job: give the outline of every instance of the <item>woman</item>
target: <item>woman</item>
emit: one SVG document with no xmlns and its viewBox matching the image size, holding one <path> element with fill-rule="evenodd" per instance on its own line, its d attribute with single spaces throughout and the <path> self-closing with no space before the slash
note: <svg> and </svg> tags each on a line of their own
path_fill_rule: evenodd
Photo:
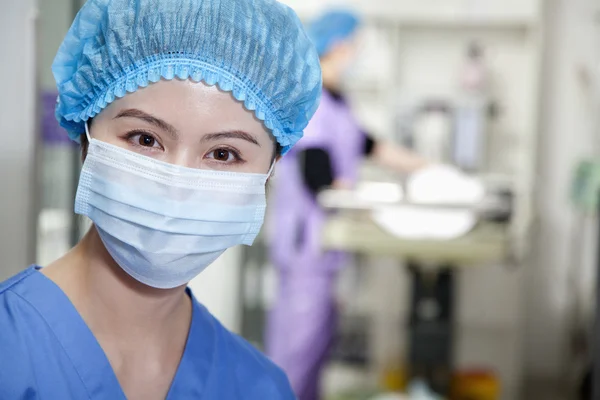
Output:
<svg viewBox="0 0 600 400">
<path fill-rule="evenodd" d="M 293 399 L 293 394 L 284 373 L 243 340 L 224 329 L 193 297 L 185 285 L 229 247 L 240 244 L 250 245 L 261 227 L 265 209 L 265 186 L 276 160 L 295 144 L 316 108 L 322 82 L 317 55 L 294 12 L 272 0 L 90 0 L 82 7 L 58 52 L 53 67 L 59 93 L 56 115 L 72 139 L 81 141 L 84 161 L 75 204 L 76 213 L 88 216 L 95 224 L 73 250 L 47 267 L 33 266 L 0 285 L 0 399 Z"/>
<path fill-rule="evenodd" d="M 325 187 L 350 188 L 355 182 L 362 157 L 370 157 L 382 165 L 401 172 L 411 172 L 427 165 L 423 159 L 391 143 L 374 139 L 361 130 L 339 90 L 354 55 L 354 35 L 360 22 L 354 14 L 344 11 L 332 11 L 315 20 L 307 30 L 319 53 L 323 77 L 324 90 L 319 108 L 306 130 L 306 135 L 278 167 L 277 187 L 273 207 L 273 224 L 271 246 L 271 258 L 279 274 L 279 289 L 267 326 L 267 354 L 286 371 L 299 400 L 314 400 L 319 398 L 319 377 L 325 364 L 336 326 L 334 287 L 337 272 L 344 263 L 344 254 L 337 252 L 322 252 L 320 236 L 326 215 L 316 201 L 316 194 Z"/>
</svg>

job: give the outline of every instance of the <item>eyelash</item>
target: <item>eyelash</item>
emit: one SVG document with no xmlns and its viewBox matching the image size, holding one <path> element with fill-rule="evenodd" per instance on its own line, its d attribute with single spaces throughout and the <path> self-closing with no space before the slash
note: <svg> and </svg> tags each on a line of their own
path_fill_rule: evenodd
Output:
<svg viewBox="0 0 600 400">
<path fill-rule="evenodd" d="M 127 133 L 122 137 L 131 145 L 144 150 L 142 151 L 157 151 L 159 150 L 164 151 L 164 148 L 160 142 L 155 135 L 147 131 L 141 130 L 135 130 Z M 138 136 L 147 136 L 152 138 L 159 147 L 159 148 L 144 146 L 141 145 L 133 139 Z"/>
<path fill-rule="evenodd" d="M 227 146 L 219 146 L 212 149 L 207 152 L 207 155 L 211 155 L 215 152 L 220 150 L 224 150 L 227 151 L 233 156 L 234 160 L 229 162 L 220 161 L 213 159 L 209 158 L 209 161 L 221 164 L 235 165 L 244 163 L 245 161 L 237 150 L 231 147 Z"/>
<path fill-rule="evenodd" d="M 164 151 L 164 148 L 160 142 L 155 135 L 147 131 L 141 130 L 134 130 L 126 133 L 123 137 L 130 145 L 143 149 L 143 151 Z M 220 146 L 212 149 L 207 152 L 207 155 L 210 155 L 217 151 L 222 150 L 228 151 L 234 158 L 234 160 L 230 162 L 219 161 L 214 159 L 209 158 L 209 161 L 215 163 L 232 165 L 241 164 L 245 163 L 245 160 L 241 156 L 239 151 L 229 146 Z M 154 139 L 159 148 L 144 146 L 141 145 L 132 139 L 141 135 L 145 135 Z"/>
</svg>

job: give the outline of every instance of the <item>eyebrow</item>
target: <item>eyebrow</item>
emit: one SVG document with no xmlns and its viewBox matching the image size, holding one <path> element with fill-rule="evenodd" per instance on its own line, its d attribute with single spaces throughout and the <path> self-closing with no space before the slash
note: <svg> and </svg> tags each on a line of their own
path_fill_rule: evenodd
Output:
<svg viewBox="0 0 600 400">
<path fill-rule="evenodd" d="M 120 112 L 114 119 L 123 118 L 135 118 L 141 120 L 154 126 L 162 130 L 167 132 L 173 139 L 177 139 L 179 135 L 177 129 L 170 124 L 163 120 L 150 114 L 138 109 L 125 109 Z"/>
<path fill-rule="evenodd" d="M 160 129 L 166 131 L 173 139 L 177 139 L 179 135 L 177 129 L 165 121 L 141 110 L 132 108 L 133 109 L 126 109 L 121 111 L 114 119 L 121 118 L 136 118 L 155 126 Z M 239 130 L 234 130 L 232 131 L 226 131 L 207 134 L 202 137 L 201 141 L 206 142 L 224 139 L 239 139 L 247 141 L 260 147 L 258 140 L 252 134 Z"/>
<path fill-rule="evenodd" d="M 202 137 L 201 141 L 205 142 L 223 139 L 239 139 L 247 141 L 260 147 L 258 140 L 252 135 L 246 132 L 238 130 L 231 131 L 227 131 L 207 134 Z"/>
</svg>

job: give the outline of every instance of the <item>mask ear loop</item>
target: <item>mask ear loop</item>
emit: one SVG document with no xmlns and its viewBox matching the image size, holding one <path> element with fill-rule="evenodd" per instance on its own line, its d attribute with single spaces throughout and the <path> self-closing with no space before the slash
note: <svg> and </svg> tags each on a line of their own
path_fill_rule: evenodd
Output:
<svg viewBox="0 0 600 400">
<path fill-rule="evenodd" d="M 275 165 L 277 161 L 275 160 L 274 160 L 267 174 L 267 179 L 268 179 L 272 177 L 272 174 L 274 170 Z"/>
<path fill-rule="evenodd" d="M 88 143 L 92 142 L 91 141 L 91 136 L 89 132 L 88 121 L 85 121 L 85 125 L 84 123 L 85 129 L 85 133 L 88 140 Z"/>
</svg>

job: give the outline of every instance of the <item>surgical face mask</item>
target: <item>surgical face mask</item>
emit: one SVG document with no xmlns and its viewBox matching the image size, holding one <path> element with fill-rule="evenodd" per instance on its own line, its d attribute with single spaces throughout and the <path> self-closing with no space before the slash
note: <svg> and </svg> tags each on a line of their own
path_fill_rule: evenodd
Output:
<svg viewBox="0 0 600 400">
<path fill-rule="evenodd" d="M 259 232 L 263 222 L 266 207 L 265 184 L 270 174 L 256 174 L 216 171 L 187 168 L 159 161 L 89 137 L 86 127 L 89 143 L 88 152 L 81 173 L 75 204 L 75 212 L 89 217 L 94 223 L 107 250 L 119 266 L 131 276 L 144 284 L 157 288 L 171 288 L 186 284 L 220 256 L 226 249 L 239 244 L 251 245 Z"/>
</svg>

